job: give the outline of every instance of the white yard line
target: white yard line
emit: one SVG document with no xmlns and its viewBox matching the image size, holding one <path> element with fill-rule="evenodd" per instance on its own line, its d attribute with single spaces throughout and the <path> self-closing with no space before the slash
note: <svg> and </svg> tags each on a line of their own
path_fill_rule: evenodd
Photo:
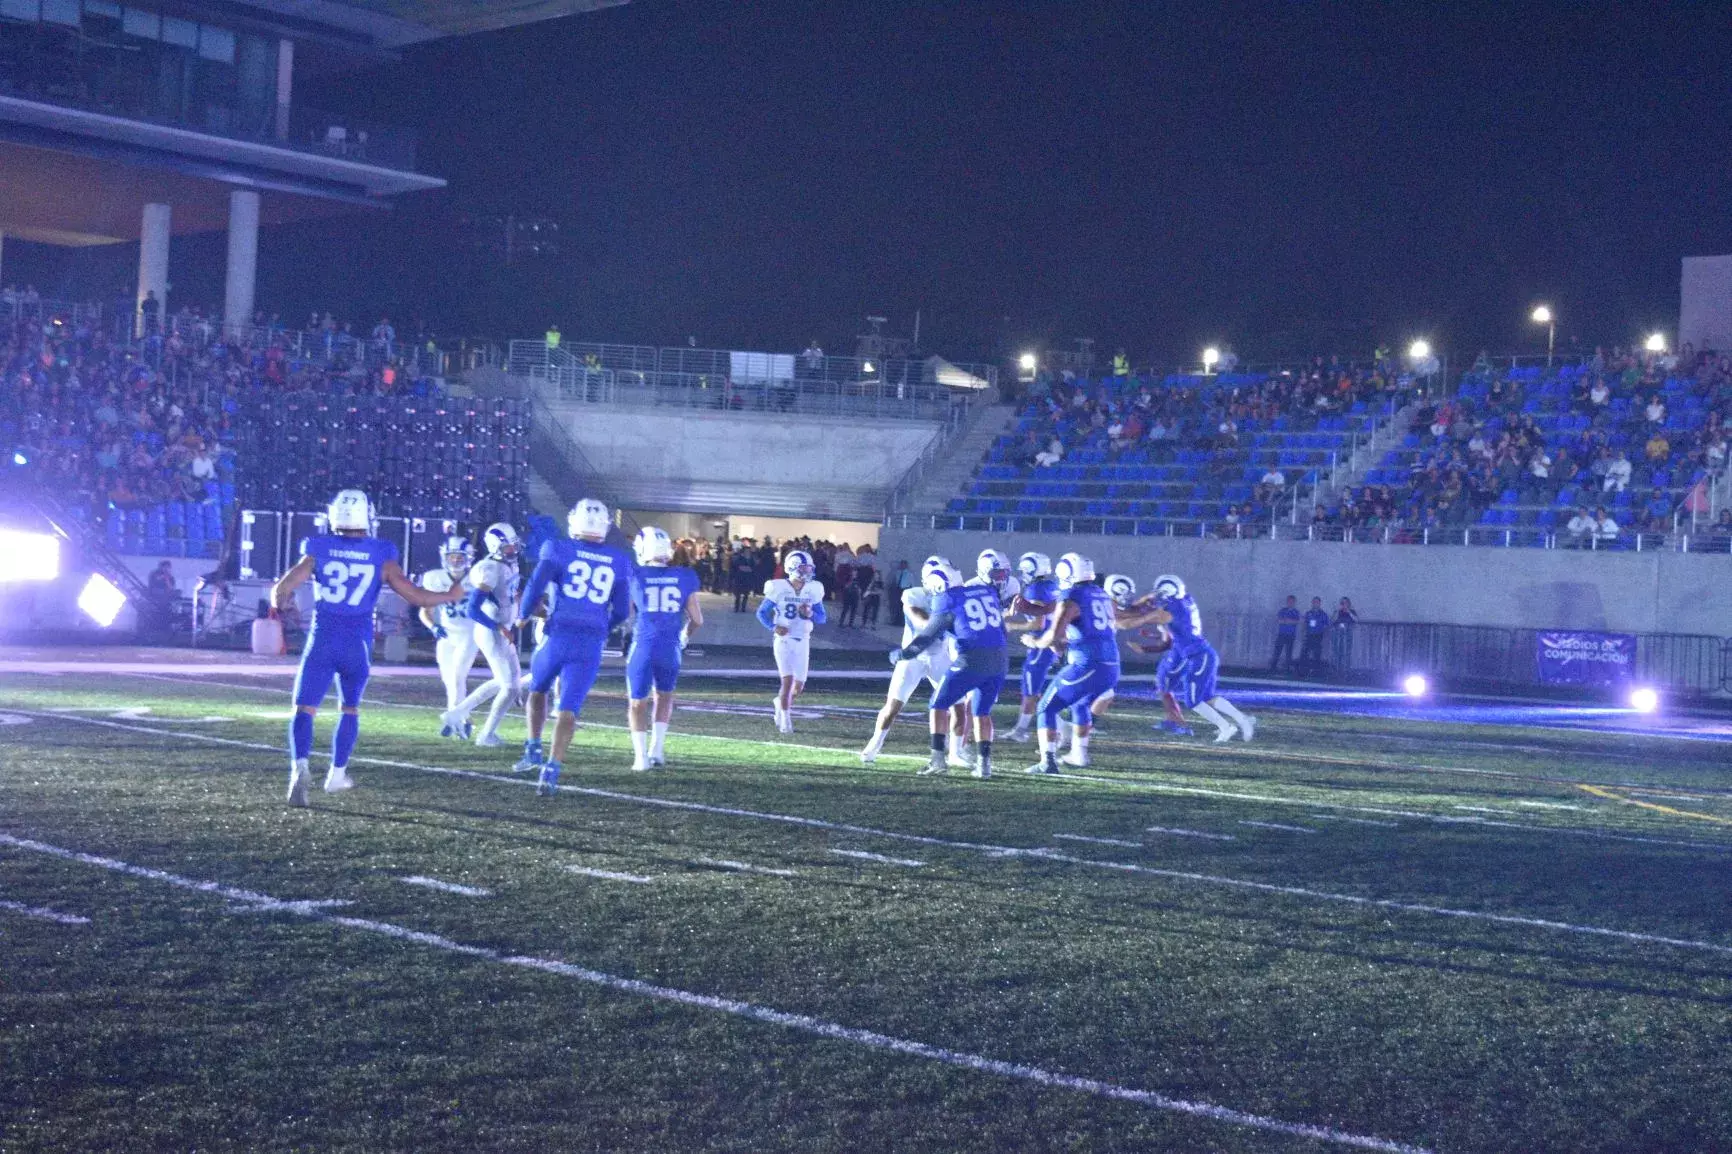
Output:
<svg viewBox="0 0 1732 1154">
<path fill-rule="evenodd" d="M 838 848 L 832 847 L 829 852 L 836 855 L 855 859 L 911 868 L 920 868 L 925 866 L 926 862 L 914 859 L 894 857 L 862 850 Z"/>
<path fill-rule="evenodd" d="M 797 871 L 763 866 L 736 860 L 705 857 L 698 857 L 691 860 L 696 864 L 712 868 L 745 873 L 751 873 L 786 878 L 799 877 Z"/>
<path fill-rule="evenodd" d="M 1334 821 L 1385 828 L 1401 828 L 1398 822 L 1353 817 L 1337 814 L 1319 813 L 1310 815 L 1313 820 Z"/>
<path fill-rule="evenodd" d="M 563 867 L 566 871 L 577 875 L 606 880 L 638 884 L 648 884 L 654 881 L 654 877 L 599 869 L 572 864 Z"/>
<path fill-rule="evenodd" d="M 1143 848 L 1143 842 L 1136 841 L 1065 833 L 1054 833 L 1050 835 L 1055 839 L 1085 843 L 1132 848 Z"/>
<path fill-rule="evenodd" d="M 1235 835 L 1170 827 L 1150 826 L 1145 831 L 1165 835 L 1187 837 L 1219 841 L 1232 841 L 1237 840 Z"/>
<path fill-rule="evenodd" d="M 419 875 L 413 875 L 397 878 L 404 884 L 470 897 L 493 897 L 492 891 L 485 888 L 468 886 Z"/>
<path fill-rule="evenodd" d="M 1289 832 L 1309 834 L 1316 834 L 1317 830 L 1307 827 L 1279 823 L 1250 820 L 1240 820 L 1238 824 L 1253 827 Z"/>
<path fill-rule="evenodd" d="M 1515 805 L 1528 808 L 1582 812 L 1593 812 L 1593 807 L 1561 803 L 1518 799 L 1514 801 Z"/>
<path fill-rule="evenodd" d="M 1305 897 L 1312 899 L 1541 929 L 1732 954 L 1732 945 L 1576 924 L 1527 916 L 1460 909 L 1258 882 L 1237 878 L 1070 857 L 1048 850 L 961 841 L 829 821 L 823 819 L 634 794 L 596 788 L 561 785 L 561 792 L 651 807 L 742 818 L 981 853 L 994 857 L 1030 857 L 1220 886 Z M 275 746 L 201 734 L 193 734 L 68 715 L 44 715 L 71 722 L 171 738 L 281 753 Z M 525 787 L 536 786 L 535 780 L 494 773 L 445 768 L 356 756 L 351 763 L 375 764 L 439 775 Z M 1219 840 L 1234 840 L 1234 836 L 1150 826 L 1149 831 Z M 17 844 L 17 840 L 0 833 L 0 844 Z"/>
<path fill-rule="evenodd" d="M 47 921 L 62 925 L 90 925 L 90 919 L 86 917 L 60 913 L 56 911 L 9 900 L 0 899 L 0 909 L 35 919 Z"/>
<path fill-rule="evenodd" d="M 331 914 L 297 903 L 35 841 L 0 835 L 3 844 L 249 904 L 260 903 L 316 921 L 411 943 L 481 961 L 573 979 L 626 994 L 734 1016 L 822 1037 L 971 1070 L 1253 1129 L 1394 1154 L 1429 1154 L 1422 1147 L 1328 1127 L 1292 1122 L 1209 1103 L 1185 1099 L 887 1035 L 744 1001 L 668 987 L 597 971 L 555 959 L 510 954 L 387 922 Z"/>
<path fill-rule="evenodd" d="M 1508 810 L 1486 807 L 1461 804 L 1456 804 L 1451 807 L 1462 811 L 1498 815 L 1503 815 L 1509 812 Z"/>
</svg>

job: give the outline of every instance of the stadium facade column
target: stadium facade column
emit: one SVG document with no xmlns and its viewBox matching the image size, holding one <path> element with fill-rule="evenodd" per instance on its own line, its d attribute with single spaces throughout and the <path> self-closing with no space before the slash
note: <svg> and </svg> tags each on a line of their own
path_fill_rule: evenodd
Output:
<svg viewBox="0 0 1732 1154">
<path fill-rule="evenodd" d="M 260 196 L 256 191 L 237 189 L 230 192 L 230 202 L 224 311 L 225 329 L 230 335 L 238 335 L 250 321 L 254 312 L 260 203 Z"/>
<path fill-rule="evenodd" d="M 275 135 L 278 140 L 288 140 L 290 133 L 290 120 L 294 55 L 294 41 L 285 38 L 278 41 L 278 57 L 276 83 L 276 106 Z"/>
<path fill-rule="evenodd" d="M 148 292 L 153 292 L 160 307 L 159 318 L 166 323 L 168 315 L 167 301 L 169 249 L 171 225 L 171 205 L 147 202 L 143 207 L 140 237 L 138 280 L 135 307 L 135 325 L 138 333 L 142 336 L 143 318 L 140 307 Z"/>
</svg>

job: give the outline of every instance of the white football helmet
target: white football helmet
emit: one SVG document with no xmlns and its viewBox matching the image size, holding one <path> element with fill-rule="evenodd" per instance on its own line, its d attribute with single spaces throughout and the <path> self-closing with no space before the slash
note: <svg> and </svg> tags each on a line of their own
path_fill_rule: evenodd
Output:
<svg viewBox="0 0 1732 1154">
<path fill-rule="evenodd" d="M 1119 609 L 1129 608 L 1137 594 L 1134 579 L 1122 574 L 1111 574 L 1106 577 L 1102 584 L 1104 590 Z"/>
<path fill-rule="evenodd" d="M 1153 589 L 1155 598 L 1162 601 L 1184 597 L 1186 593 L 1186 587 L 1182 579 L 1175 575 L 1168 574 L 1157 577 Z"/>
<path fill-rule="evenodd" d="M 1018 559 L 1018 569 L 1024 579 L 1030 581 L 1052 575 L 1052 563 L 1049 556 L 1038 552 L 1026 552 Z"/>
<path fill-rule="evenodd" d="M 644 526 L 639 532 L 633 542 L 634 552 L 639 565 L 667 565 L 673 556 L 674 548 L 672 540 L 664 530 L 655 526 Z"/>
<path fill-rule="evenodd" d="M 952 587 L 961 585 L 963 581 L 961 573 L 944 558 L 935 556 L 927 560 L 922 567 L 921 579 L 923 588 L 934 595 L 942 593 Z"/>
<path fill-rule="evenodd" d="M 611 524 L 609 510 L 602 501 L 592 498 L 584 498 L 575 505 L 568 515 L 568 535 L 575 538 L 586 538 L 599 541 L 605 539 Z"/>
<path fill-rule="evenodd" d="M 792 550 L 783 559 L 783 571 L 788 580 L 806 581 L 811 579 L 817 571 L 811 555 L 801 550 Z"/>
<path fill-rule="evenodd" d="M 1012 571 L 1008 557 L 1000 551 L 993 549 L 985 549 L 979 555 L 977 561 L 977 576 L 987 581 L 996 587 L 1001 587 L 1010 579 Z"/>
<path fill-rule="evenodd" d="M 373 532 L 375 524 L 374 510 L 369 498 L 363 491 L 356 489 L 345 489 L 336 494 L 327 508 L 327 525 L 331 532 L 352 531 Z"/>
<path fill-rule="evenodd" d="M 1070 552 L 1061 556 L 1052 571 L 1059 588 L 1069 588 L 1079 583 L 1090 581 L 1095 578 L 1095 570 L 1092 561 L 1078 553 Z"/>
<path fill-rule="evenodd" d="M 521 541 L 514 527 L 510 523 L 500 522 L 488 526 L 483 535 L 483 542 L 489 558 L 495 560 L 510 560 L 515 558 L 521 549 Z"/>
<path fill-rule="evenodd" d="M 466 537 L 453 535 L 445 539 L 441 549 L 441 564 L 444 571 L 454 579 L 461 578 L 471 567 L 474 555 L 472 547 Z"/>
</svg>

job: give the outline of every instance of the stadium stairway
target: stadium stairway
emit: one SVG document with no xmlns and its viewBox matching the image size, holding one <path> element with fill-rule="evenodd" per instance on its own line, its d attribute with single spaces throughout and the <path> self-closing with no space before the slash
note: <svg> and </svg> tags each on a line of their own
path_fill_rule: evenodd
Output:
<svg viewBox="0 0 1732 1154">
<path fill-rule="evenodd" d="M 993 404 L 978 408 L 965 429 L 940 450 L 934 459 L 927 464 L 905 499 L 897 503 L 896 511 L 921 514 L 943 513 L 948 502 L 962 492 L 1000 436 L 1009 431 L 1016 418 L 1018 407 L 1010 404 Z"/>
<path fill-rule="evenodd" d="M 1326 508 L 1338 502 L 1342 494 L 1363 484 L 1366 473 L 1384 459 L 1387 452 L 1399 445 L 1424 401 L 1416 399 L 1379 424 L 1370 438 L 1358 442 L 1346 465 L 1336 470 L 1332 477 L 1319 483 L 1315 492 L 1315 508 Z"/>
</svg>

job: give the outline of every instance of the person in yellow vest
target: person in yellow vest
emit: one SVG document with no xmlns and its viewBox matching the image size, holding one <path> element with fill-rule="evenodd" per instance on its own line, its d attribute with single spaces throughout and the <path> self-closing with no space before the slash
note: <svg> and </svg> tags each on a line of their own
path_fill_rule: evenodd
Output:
<svg viewBox="0 0 1732 1154">
<path fill-rule="evenodd" d="M 550 326 L 546 332 L 545 337 L 546 347 L 549 353 L 551 353 L 559 349 L 561 340 L 561 334 L 558 326 L 556 324 Z"/>
<path fill-rule="evenodd" d="M 1128 377 L 1130 373 L 1130 364 L 1125 351 L 1121 348 L 1116 351 L 1112 363 L 1112 372 L 1114 377 Z"/>
</svg>

